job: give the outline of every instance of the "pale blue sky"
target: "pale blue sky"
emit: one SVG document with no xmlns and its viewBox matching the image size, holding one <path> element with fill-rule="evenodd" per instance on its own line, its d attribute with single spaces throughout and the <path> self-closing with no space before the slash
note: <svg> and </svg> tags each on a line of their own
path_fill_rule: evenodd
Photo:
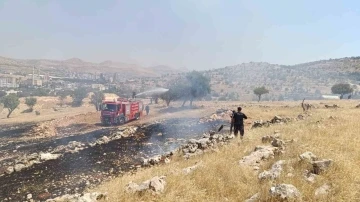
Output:
<svg viewBox="0 0 360 202">
<path fill-rule="evenodd" d="M 209 69 L 253 61 L 257 62 L 262 61 L 280 64 L 293 64 L 322 59 L 352 56 L 360 56 L 360 1 L 350 0 L 345 1 L 335 0 L 213 0 L 0 0 L 0 56 L 30 59 L 67 59 L 75 57 L 88 61 L 99 62 L 106 60 L 135 63 L 145 66 L 164 64 L 176 67 L 186 67 L 190 69 Z"/>
</svg>

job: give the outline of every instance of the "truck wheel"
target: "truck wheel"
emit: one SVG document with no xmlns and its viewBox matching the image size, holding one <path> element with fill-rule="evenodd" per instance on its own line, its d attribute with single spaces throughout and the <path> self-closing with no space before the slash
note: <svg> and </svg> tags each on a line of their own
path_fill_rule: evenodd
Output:
<svg viewBox="0 0 360 202">
<path fill-rule="evenodd" d="M 121 118 L 119 118 L 119 124 L 121 125 L 125 123 L 125 118 L 123 117 Z"/>
</svg>

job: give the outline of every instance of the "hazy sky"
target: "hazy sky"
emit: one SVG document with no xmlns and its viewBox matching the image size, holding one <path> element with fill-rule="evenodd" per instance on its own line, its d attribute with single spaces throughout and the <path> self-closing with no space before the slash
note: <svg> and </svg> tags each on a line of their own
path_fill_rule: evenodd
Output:
<svg viewBox="0 0 360 202">
<path fill-rule="evenodd" d="M 253 0 L 95 0 L 0 0 L 0 56 L 31 59 L 67 59 L 75 57 L 88 61 L 99 62 L 106 60 L 135 63 L 146 66 L 161 64 L 192 69 L 204 69 L 217 68 L 252 61 L 258 62 L 263 61 L 280 64 L 292 64 L 323 59 L 360 55 L 360 1 L 351 0 Z"/>
</svg>

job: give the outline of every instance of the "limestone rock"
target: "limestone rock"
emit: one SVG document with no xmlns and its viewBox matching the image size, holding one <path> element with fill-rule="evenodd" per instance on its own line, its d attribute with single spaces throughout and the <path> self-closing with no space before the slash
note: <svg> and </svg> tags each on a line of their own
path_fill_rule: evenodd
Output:
<svg viewBox="0 0 360 202">
<path fill-rule="evenodd" d="M 318 161 L 314 161 L 312 165 L 313 165 L 313 173 L 317 174 L 321 174 L 320 173 L 325 171 L 329 168 L 333 161 L 330 159 L 325 159 Z"/>
<path fill-rule="evenodd" d="M 280 160 L 273 164 L 270 170 L 266 171 L 263 172 L 259 174 L 258 178 L 261 180 L 269 179 L 274 180 L 280 177 L 281 174 L 283 170 L 282 166 L 286 163 L 285 162 L 284 160 Z"/>
<path fill-rule="evenodd" d="M 256 150 L 250 154 L 249 155 L 242 158 L 239 162 L 240 165 L 251 166 L 251 167 L 258 166 L 260 162 L 260 161 L 265 160 L 272 158 L 274 158 L 274 152 L 275 148 L 270 146 L 258 146 L 254 149 Z"/>
<path fill-rule="evenodd" d="M 275 138 L 276 139 L 273 139 L 272 143 L 271 141 L 272 146 L 282 148 L 286 147 L 285 146 L 285 145 L 284 141 L 283 141 L 279 139 Z"/>
<path fill-rule="evenodd" d="M 27 194 L 27 198 L 26 196 L 27 200 L 33 199 L 32 198 L 32 194 Z"/>
<path fill-rule="evenodd" d="M 165 178 L 166 178 L 165 176 L 161 176 L 161 177 L 156 176 L 149 180 L 145 181 L 140 184 L 137 184 L 133 182 L 130 182 L 126 187 L 126 191 L 129 193 L 134 193 L 141 192 L 150 191 L 153 193 L 158 194 L 163 192 L 165 188 L 166 183 Z"/>
<path fill-rule="evenodd" d="M 42 161 L 53 160 L 54 160 L 60 157 L 62 155 L 60 154 L 43 153 L 40 153 L 40 158 Z"/>
<path fill-rule="evenodd" d="M 27 167 L 23 164 L 17 164 L 14 166 L 14 170 L 17 172 L 21 171 L 23 169 Z"/>
<path fill-rule="evenodd" d="M 290 184 L 279 184 L 270 188 L 270 195 L 271 195 L 275 198 L 281 201 L 292 200 L 301 198 L 301 194 L 296 187 Z"/>
<path fill-rule="evenodd" d="M 314 174 L 306 170 L 304 174 L 304 177 L 307 182 L 311 183 L 315 183 L 317 175 Z"/>
<path fill-rule="evenodd" d="M 13 166 L 9 166 L 11 167 L 8 167 L 5 171 L 6 174 L 10 174 L 14 172 L 15 170 Z"/>
<path fill-rule="evenodd" d="M 98 193 L 99 192 L 95 192 L 93 193 L 77 194 L 73 195 L 69 195 L 69 194 L 52 199 L 49 199 L 45 201 L 47 202 L 94 202 L 102 200 L 107 199 L 107 198 L 106 194 Z"/>
<path fill-rule="evenodd" d="M 150 181 L 149 187 L 153 192 L 158 193 L 162 193 L 164 191 L 166 183 L 165 178 L 165 176 L 160 176 L 162 177 L 155 176 L 157 177 L 152 178 Z"/>
<path fill-rule="evenodd" d="M 326 196 L 330 193 L 331 189 L 331 186 L 329 184 L 325 184 L 315 190 L 315 197 L 317 197 L 317 198 Z"/>
<path fill-rule="evenodd" d="M 311 152 L 308 151 L 304 153 L 300 155 L 299 154 L 299 158 L 304 161 L 310 161 L 308 162 L 316 161 L 318 159 L 316 155 L 315 155 Z"/>
<path fill-rule="evenodd" d="M 188 167 L 183 169 L 183 173 L 186 175 L 191 173 L 195 170 L 199 168 L 202 164 L 201 162 L 197 164 L 196 165 Z"/>
<path fill-rule="evenodd" d="M 258 202 L 260 198 L 260 194 L 258 193 L 257 193 L 250 198 L 244 201 L 247 202 Z"/>
</svg>

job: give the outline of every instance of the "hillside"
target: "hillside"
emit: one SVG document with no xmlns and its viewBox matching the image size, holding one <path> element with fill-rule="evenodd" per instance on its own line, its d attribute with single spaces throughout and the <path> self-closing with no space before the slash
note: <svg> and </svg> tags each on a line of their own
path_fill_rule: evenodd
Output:
<svg viewBox="0 0 360 202">
<path fill-rule="evenodd" d="M 234 93 L 239 95 L 242 100 L 250 100 L 254 99 L 253 91 L 254 87 L 265 86 L 270 90 L 270 94 L 264 97 L 268 100 L 276 100 L 290 98 L 302 99 L 305 95 L 315 97 L 321 94 L 327 94 L 331 93 L 331 86 L 336 83 L 341 82 L 351 83 L 356 89 L 360 82 L 360 57 L 333 59 L 301 64 L 289 66 L 265 63 L 266 62 L 258 63 L 250 62 L 218 69 L 207 71 L 207 75 L 211 78 L 212 88 L 215 92 L 220 93 L 220 96 L 225 96 L 224 93 Z"/>
<path fill-rule="evenodd" d="M 28 74 L 32 72 L 32 67 L 34 66 L 44 72 L 49 73 L 56 76 L 68 76 L 72 74 L 77 74 L 81 73 L 88 74 L 102 73 L 107 74 L 119 73 L 124 77 L 154 77 L 159 76 L 163 74 L 170 73 L 176 73 L 180 72 L 180 70 L 163 65 L 155 67 L 143 67 L 139 65 L 135 64 L 131 64 L 111 61 L 106 61 L 99 63 L 86 62 L 78 58 L 73 58 L 66 60 L 49 60 L 45 59 L 31 60 L 15 59 L 3 57 L 0 56 L 0 67 L 2 72 L 19 73 L 24 73 Z"/>
</svg>

